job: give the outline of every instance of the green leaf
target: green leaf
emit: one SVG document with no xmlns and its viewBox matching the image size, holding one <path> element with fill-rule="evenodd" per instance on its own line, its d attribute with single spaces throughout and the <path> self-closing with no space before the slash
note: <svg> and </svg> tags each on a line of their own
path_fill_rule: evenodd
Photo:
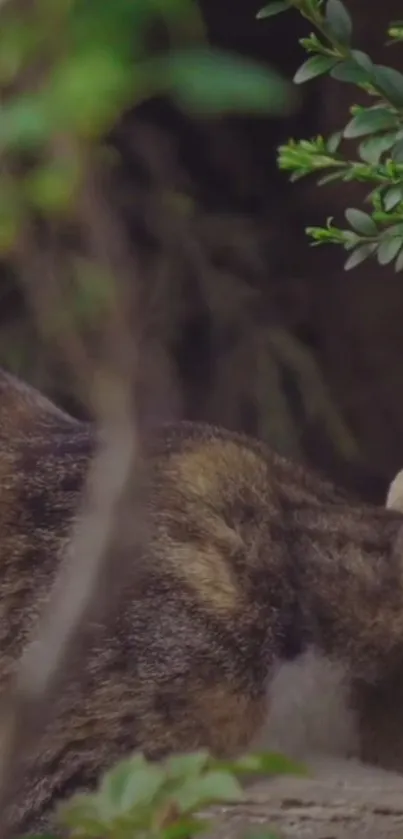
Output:
<svg viewBox="0 0 403 839">
<path fill-rule="evenodd" d="M 76 0 L 72 5 L 72 12 L 69 23 L 69 43 L 74 51 L 88 52 L 89 49 L 117 55 L 131 61 L 136 54 L 143 56 L 144 52 L 144 41 L 145 33 L 157 11 L 157 3 L 153 3 L 148 0 L 114 0 L 110 3 L 100 2 L 94 5 L 93 0 Z M 50 0 L 41 0 L 43 20 L 49 28 L 49 18 L 60 10 L 61 0 L 55 3 Z M 174 2 L 168 3 L 159 3 L 159 12 L 166 17 Z M 183 16 L 189 17 L 185 4 L 181 3 Z"/>
<path fill-rule="evenodd" d="M 252 774 L 262 774 L 262 767 L 260 755 L 251 754 L 247 754 L 235 760 L 215 760 L 213 765 L 215 769 L 237 775 Z"/>
<path fill-rule="evenodd" d="M 59 158 L 46 166 L 39 166 L 29 173 L 22 183 L 24 193 L 32 206 L 46 213 L 55 213 L 69 209 L 72 205 L 76 196 L 80 181 L 80 172 L 77 160 L 65 161 Z"/>
<path fill-rule="evenodd" d="M 297 71 L 293 80 L 295 84 L 300 84 L 325 73 L 337 63 L 337 59 L 331 57 L 319 55 L 316 55 L 309 58 Z"/>
<path fill-rule="evenodd" d="M 206 804 L 216 801 L 233 801 L 240 800 L 243 794 L 242 789 L 235 777 L 229 773 L 217 771 L 211 771 L 200 777 L 190 779 L 184 782 L 179 789 L 175 791 L 175 799 L 180 808 L 181 812 L 187 812 Z"/>
<path fill-rule="evenodd" d="M 375 82 L 377 86 L 381 91 L 386 99 L 399 108 L 403 106 L 403 74 L 393 68 L 381 65 L 375 65 Z"/>
<path fill-rule="evenodd" d="M 259 11 L 256 16 L 257 19 L 263 19 L 271 17 L 288 10 L 290 8 L 290 4 L 281 0 L 275 0 L 270 3 Z"/>
<path fill-rule="evenodd" d="M 371 216 L 361 210 L 350 208 L 345 211 L 345 217 L 353 229 L 359 233 L 365 235 L 377 235 L 377 227 Z"/>
<path fill-rule="evenodd" d="M 275 752 L 248 754 L 233 761 L 216 761 L 214 765 L 223 770 L 239 774 L 280 775 L 284 774 L 301 775 L 306 775 L 306 768 L 300 763 Z"/>
<path fill-rule="evenodd" d="M 341 230 L 342 236 L 342 243 L 345 250 L 353 250 L 357 246 L 358 246 L 362 238 L 351 230 Z"/>
<path fill-rule="evenodd" d="M 190 775 L 199 775 L 209 762 L 209 754 L 207 750 L 200 750 L 200 751 L 188 754 L 180 755 L 175 755 L 166 760 L 166 770 L 170 778 L 174 778 L 178 779 L 182 777 L 187 777 Z"/>
<path fill-rule="evenodd" d="M 118 764 L 112 771 L 104 776 L 100 790 L 99 796 L 101 812 L 104 819 L 115 819 L 138 808 L 150 805 L 164 784 L 165 780 L 164 772 L 158 764 L 145 763 L 142 767 L 134 765 L 129 760 Z"/>
<path fill-rule="evenodd" d="M 76 131 L 80 136 L 95 137 L 107 130 L 111 126 L 123 107 L 133 99 L 134 80 L 124 61 L 120 61 L 113 53 L 105 51 L 99 52 L 88 50 L 59 64 L 49 79 L 49 84 L 45 94 L 49 113 L 60 130 Z M 139 70 L 138 83 L 142 95 L 144 81 Z"/>
<path fill-rule="evenodd" d="M 400 139 L 394 146 L 391 153 L 391 156 L 394 162 L 399 163 L 403 163 L 403 139 Z"/>
<path fill-rule="evenodd" d="M 370 164 L 374 165 L 378 164 L 382 154 L 392 148 L 396 140 L 396 132 L 380 136 L 370 137 L 361 142 L 359 146 L 359 154 L 362 160 Z"/>
<path fill-rule="evenodd" d="M 368 258 L 372 254 L 373 254 L 377 247 L 377 243 L 369 243 L 360 246 L 355 249 L 344 264 L 344 269 L 349 270 L 357 266 Z"/>
<path fill-rule="evenodd" d="M 403 247 L 402 249 L 398 255 L 395 264 L 395 272 L 399 272 L 399 271 L 403 270 Z"/>
<path fill-rule="evenodd" d="M 387 229 L 386 233 L 390 236 L 398 236 L 403 239 L 403 222 L 398 222 L 400 223 L 393 224 L 389 227 Z"/>
<path fill-rule="evenodd" d="M 344 137 L 349 138 L 355 138 L 387 129 L 398 128 L 398 118 L 389 109 L 381 107 L 364 109 L 356 114 L 353 118 L 347 125 L 344 130 Z"/>
<path fill-rule="evenodd" d="M 390 188 L 384 193 L 383 198 L 383 204 L 385 211 L 389 212 L 397 206 L 403 199 L 403 186 L 397 185 Z"/>
<path fill-rule="evenodd" d="M 374 67 L 373 63 L 371 59 L 367 54 L 360 50 L 353 49 L 350 53 L 351 56 L 359 67 L 360 67 L 367 73 L 369 77 L 372 77 Z"/>
<path fill-rule="evenodd" d="M 259 770 L 262 774 L 273 775 L 295 775 L 302 776 L 307 775 L 307 768 L 301 763 L 295 760 L 290 759 L 279 753 L 273 752 L 258 754 L 257 756 L 259 763 Z"/>
<path fill-rule="evenodd" d="M 386 265 L 393 261 L 403 244 L 403 241 L 401 236 L 388 237 L 386 233 L 385 239 L 382 240 L 378 247 L 377 254 L 377 258 L 380 265 Z"/>
<path fill-rule="evenodd" d="M 117 764 L 109 771 L 104 774 L 100 783 L 99 792 L 100 797 L 114 804 L 120 800 L 125 791 L 128 781 L 133 775 L 136 776 L 147 769 L 147 764 L 146 760 L 142 754 L 137 754 L 132 757 L 121 761 Z"/>
<path fill-rule="evenodd" d="M 104 825 L 98 814 L 97 801 L 97 795 L 76 794 L 69 801 L 63 802 L 58 806 L 57 811 L 58 821 L 62 825 L 70 828 L 81 836 L 93 837 L 97 839 L 102 836 Z"/>
<path fill-rule="evenodd" d="M 323 177 L 318 180 L 317 183 L 320 186 L 324 185 L 331 182 L 342 179 L 344 175 L 344 171 L 337 171 Z"/>
<path fill-rule="evenodd" d="M 330 135 L 327 141 L 326 145 L 327 151 L 333 154 L 336 152 L 339 146 L 342 139 L 342 131 L 338 131 Z"/>
<path fill-rule="evenodd" d="M 352 32 L 352 23 L 350 15 L 341 0 L 328 0 L 326 5 L 325 22 L 326 27 L 334 37 L 339 44 L 346 45 L 350 43 Z"/>
<path fill-rule="evenodd" d="M 199 818 L 183 817 L 158 832 L 158 839 L 192 839 L 192 837 L 202 832 L 206 833 L 208 828 L 211 826 L 207 820 Z"/>
<path fill-rule="evenodd" d="M 228 53 L 207 49 L 198 48 L 190 50 L 176 50 L 163 62 L 162 69 L 164 85 L 181 105 L 192 112 L 212 114 L 233 112 L 268 113 L 284 114 L 289 112 L 293 105 L 292 86 L 273 70 L 265 66 Z"/>
<path fill-rule="evenodd" d="M 16 151 L 34 151 L 49 140 L 54 126 L 48 114 L 41 94 L 30 93 L 4 103 L 0 108 L 0 148 L 6 150 L 10 149 Z"/>
<path fill-rule="evenodd" d="M 354 60 L 348 59 L 337 64 L 331 69 L 330 76 L 337 80 L 357 84 L 368 82 L 368 73 L 360 67 Z"/>
</svg>

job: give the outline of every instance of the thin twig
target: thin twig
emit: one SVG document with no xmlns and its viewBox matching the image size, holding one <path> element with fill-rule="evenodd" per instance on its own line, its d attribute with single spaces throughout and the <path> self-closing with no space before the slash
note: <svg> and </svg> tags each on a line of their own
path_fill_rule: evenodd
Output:
<svg viewBox="0 0 403 839">
<path fill-rule="evenodd" d="M 129 549 L 131 561 L 140 554 L 144 541 L 144 515 L 141 506 L 143 467 L 141 430 L 138 407 L 133 396 L 135 348 L 127 327 L 121 290 L 126 288 L 123 275 L 127 266 L 125 244 L 117 239 L 117 234 L 94 180 L 83 196 L 80 212 L 80 219 L 91 254 L 102 269 L 119 270 L 123 284 L 116 287 L 116 302 L 101 340 L 97 367 L 90 363 L 82 337 L 72 334 L 66 335 L 64 341 L 65 356 L 75 375 L 82 371 L 93 378 L 85 383 L 96 412 L 101 444 L 89 472 L 83 506 L 68 551 L 48 602 L 39 621 L 37 628 L 20 661 L 16 679 L 4 701 L 4 710 L 0 723 L 0 813 L 18 796 L 18 773 L 21 762 L 40 740 L 45 707 L 68 670 L 66 665 L 85 629 L 87 620 L 97 614 L 98 620 L 106 606 L 102 591 L 109 590 L 104 581 L 111 575 L 111 567 L 125 570 L 119 560 L 127 557 Z M 55 253 L 45 253 L 37 245 L 30 231 L 17 255 L 18 272 L 32 303 L 40 327 L 45 328 L 52 311 L 52 302 L 63 300 L 64 290 L 55 270 L 64 264 Z M 0 822 L 0 839 L 6 839 L 13 827 L 3 818 Z"/>
</svg>

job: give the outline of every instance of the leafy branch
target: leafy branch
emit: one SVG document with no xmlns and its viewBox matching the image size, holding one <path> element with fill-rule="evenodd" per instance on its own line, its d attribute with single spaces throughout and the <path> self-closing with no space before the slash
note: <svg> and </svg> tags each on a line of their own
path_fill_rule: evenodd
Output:
<svg viewBox="0 0 403 839">
<path fill-rule="evenodd" d="M 351 229 L 342 230 L 332 224 L 332 219 L 328 219 L 326 227 L 308 227 L 307 232 L 315 244 L 341 244 L 350 254 L 344 266 L 350 269 L 374 254 L 381 265 L 395 262 L 395 271 L 403 270 L 403 74 L 393 68 L 374 63 L 368 55 L 352 46 L 353 25 L 349 12 L 340 0 L 284 0 L 284 2 L 270 2 L 257 16 L 263 19 L 295 7 L 317 30 L 299 41 L 310 56 L 295 74 L 294 81 L 298 85 L 326 73 L 338 81 L 354 84 L 372 99 L 370 106 L 352 105 L 350 109 L 351 118 L 344 128 L 327 139 L 320 136 L 309 140 L 290 140 L 278 150 L 278 168 L 290 173 L 292 181 L 320 172 L 319 186 L 332 181 L 360 182 L 370 185 L 370 190 L 364 199 L 370 206 L 369 212 L 349 207 L 345 215 Z M 389 44 L 397 44 L 403 40 L 403 21 L 394 21 L 388 28 Z M 343 149 L 343 142 L 349 140 L 359 140 L 357 160 L 347 157 Z"/>
</svg>

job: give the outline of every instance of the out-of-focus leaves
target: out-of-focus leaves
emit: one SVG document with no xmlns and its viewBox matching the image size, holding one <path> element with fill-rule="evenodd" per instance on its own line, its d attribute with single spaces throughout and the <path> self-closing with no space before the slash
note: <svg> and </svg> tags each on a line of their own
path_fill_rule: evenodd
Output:
<svg viewBox="0 0 403 839">
<path fill-rule="evenodd" d="M 187 110 L 213 114 L 229 112 L 257 112 L 288 113 L 294 102 L 291 85 L 276 72 L 260 64 L 245 60 L 238 56 L 209 49 L 179 50 L 174 52 L 162 62 L 166 87 L 171 93 Z"/>
</svg>

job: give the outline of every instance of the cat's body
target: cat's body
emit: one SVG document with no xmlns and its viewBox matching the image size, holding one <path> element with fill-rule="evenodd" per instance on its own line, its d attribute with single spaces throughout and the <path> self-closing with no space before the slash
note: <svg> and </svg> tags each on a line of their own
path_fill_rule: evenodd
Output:
<svg viewBox="0 0 403 839">
<path fill-rule="evenodd" d="M 151 455 L 150 539 L 135 575 L 126 581 L 117 612 L 113 611 L 97 633 L 96 642 L 79 679 L 72 678 L 57 701 L 38 753 L 27 770 L 18 804 L 8 816 L 14 820 L 16 834 L 43 826 L 57 799 L 95 782 L 101 771 L 134 748 L 156 757 L 170 751 L 206 747 L 218 754 L 231 754 L 262 744 L 296 753 L 319 749 L 349 754 L 403 770 L 403 592 L 403 556 L 398 547 L 402 513 L 354 504 L 329 484 L 278 457 L 261 444 L 218 429 L 185 423 L 165 426 L 156 433 Z M 0 372 L 0 686 L 9 677 L 53 581 L 67 542 L 95 441 L 94 430 L 67 417 L 34 391 Z"/>
</svg>

